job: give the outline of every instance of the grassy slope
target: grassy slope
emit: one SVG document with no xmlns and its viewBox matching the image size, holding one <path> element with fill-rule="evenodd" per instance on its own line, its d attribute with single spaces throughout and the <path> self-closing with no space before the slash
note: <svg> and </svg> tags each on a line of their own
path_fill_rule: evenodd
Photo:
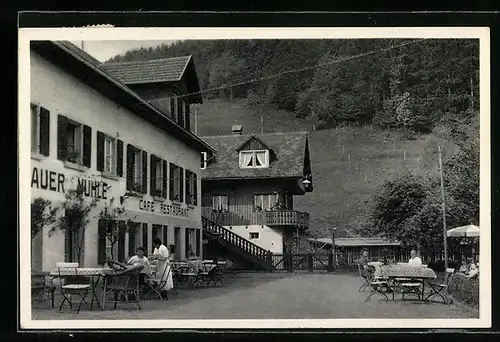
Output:
<svg viewBox="0 0 500 342">
<path fill-rule="evenodd" d="M 398 173 L 409 169 L 421 173 L 424 169 L 435 168 L 437 161 L 436 155 L 438 139 L 432 136 L 423 136 L 416 140 L 402 141 L 393 132 L 381 131 L 367 127 L 353 128 L 347 127 L 312 132 L 312 124 L 305 120 L 297 119 L 285 111 L 267 110 L 264 121 L 266 132 L 309 131 L 312 168 L 314 180 L 314 191 L 303 196 L 296 196 L 295 201 L 295 209 L 311 213 L 311 234 L 318 236 L 329 236 L 329 227 L 335 226 L 340 228 L 338 236 L 350 236 L 356 226 L 361 222 L 371 203 L 371 198 L 380 184 Z M 198 132 L 199 136 L 230 134 L 232 124 L 241 124 L 245 133 L 260 133 L 260 116 L 256 109 L 245 108 L 245 100 L 226 101 L 207 100 L 198 111 Z"/>
</svg>

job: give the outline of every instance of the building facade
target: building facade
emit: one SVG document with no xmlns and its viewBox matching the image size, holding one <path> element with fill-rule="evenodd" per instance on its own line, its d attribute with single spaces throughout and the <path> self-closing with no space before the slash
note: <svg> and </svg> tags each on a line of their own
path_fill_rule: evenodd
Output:
<svg viewBox="0 0 500 342">
<path fill-rule="evenodd" d="M 39 198 L 49 200 L 52 206 L 61 208 L 59 215 L 64 216 L 65 194 L 77 189 L 88 203 L 95 200 L 95 205 L 88 214 L 88 223 L 82 237 L 77 229 L 56 229 L 50 232 L 52 227 L 47 227 L 32 239 L 32 269 L 50 270 L 60 261 L 80 262 L 83 267 L 94 267 L 104 263 L 111 253 L 115 259 L 122 260 L 134 254 L 137 246 L 144 246 L 147 254 L 152 253 L 152 237 L 159 237 L 166 246 L 175 246 L 174 254 L 179 260 L 195 255 L 202 258 L 200 152 L 211 154 L 215 151 L 201 139 L 143 99 L 136 93 L 101 68 L 96 61 L 68 42 L 39 41 L 31 44 L 31 111 L 32 145 L 31 182 L 32 200 Z M 120 230 L 117 241 L 110 251 L 109 226 L 102 218 L 103 209 L 120 207 L 126 211 L 120 217 Z M 80 254 L 75 243 L 82 242 Z"/>
</svg>

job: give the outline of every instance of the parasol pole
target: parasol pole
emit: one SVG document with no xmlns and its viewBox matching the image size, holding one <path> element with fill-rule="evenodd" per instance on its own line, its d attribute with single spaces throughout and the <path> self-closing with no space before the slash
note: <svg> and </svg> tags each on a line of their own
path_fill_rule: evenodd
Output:
<svg viewBox="0 0 500 342">
<path fill-rule="evenodd" d="M 443 177 L 442 155 L 440 146 L 438 146 L 439 165 L 440 173 L 441 192 L 442 202 L 443 229 L 444 249 L 444 255 L 445 269 L 449 268 L 448 267 L 448 263 L 447 242 L 446 215 L 445 210 L 446 209 L 445 202 L 444 182 Z"/>
</svg>

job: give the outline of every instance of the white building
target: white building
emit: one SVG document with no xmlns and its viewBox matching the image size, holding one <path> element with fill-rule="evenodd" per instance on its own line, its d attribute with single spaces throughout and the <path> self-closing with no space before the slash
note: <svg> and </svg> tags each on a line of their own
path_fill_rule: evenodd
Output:
<svg viewBox="0 0 500 342">
<path fill-rule="evenodd" d="M 31 194 L 32 200 L 38 197 L 50 200 L 53 206 L 62 207 L 66 193 L 80 185 L 86 199 L 97 198 L 97 205 L 88 215 L 89 222 L 85 231 L 80 264 L 86 267 L 94 267 L 105 262 L 110 242 L 105 236 L 106 224 L 98 217 L 105 205 L 112 201 L 114 206 L 120 206 L 121 201 L 126 211 L 126 217 L 133 221 L 128 232 L 121 231 L 113 252 L 115 259 L 122 260 L 135 253 L 136 246 L 144 246 L 148 254 L 152 252 L 152 237 L 158 236 L 166 246 L 175 245 L 176 258 L 186 258 L 189 249 L 200 258 L 202 257 L 200 152 L 215 153 L 210 146 L 190 131 L 188 126 L 182 125 L 144 100 L 128 87 L 105 72 L 94 59 L 68 42 L 32 41 L 31 46 L 31 121 L 32 133 Z M 32 240 L 32 269 L 51 270 L 58 261 L 77 261 L 76 238 L 71 230 L 56 230 L 49 235 L 50 226 Z M 189 78 L 197 77 L 191 60 Z"/>
</svg>

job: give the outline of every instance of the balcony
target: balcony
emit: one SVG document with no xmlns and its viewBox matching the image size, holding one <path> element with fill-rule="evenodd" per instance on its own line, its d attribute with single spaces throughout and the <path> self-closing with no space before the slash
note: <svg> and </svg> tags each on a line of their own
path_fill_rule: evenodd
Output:
<svg viewBox="0 0 500 342">
<path fill-rule="evenodd" d="M 214 212 L 211 207 L 202 207 L 202 215 L 212 221 L 224 226 L 253 225 L 264 225 L 272 227 L 283 226 L 290 226 L 297 227 L 300 229 L 309 229 L 309 214 L 293 210 L 275 210 L 252 212 L 246 215 L 230 212 Z"/>
</svg>

